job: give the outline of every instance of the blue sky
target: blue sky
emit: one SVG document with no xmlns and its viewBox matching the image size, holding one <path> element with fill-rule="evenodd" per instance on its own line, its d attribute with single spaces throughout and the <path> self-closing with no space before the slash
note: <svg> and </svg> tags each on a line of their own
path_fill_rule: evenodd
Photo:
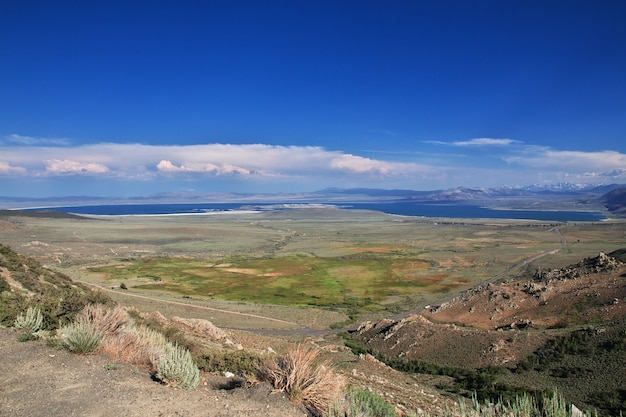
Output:
<svg viewBox="0 0 626 417">
<path fill-rule="evenodd" d="M 0 2 L 0 196 L 36 197 L 77 195 L 130 196 L 172 191 L 294 192 L 318 190 L 327 187 L 369 187 L 426 190 L 466 186 L 491 187 L 565 182 L 599 184 L 626 182 L 626 1 L 323 1 L 210 1 L 22 1 Z"/>
</svg>

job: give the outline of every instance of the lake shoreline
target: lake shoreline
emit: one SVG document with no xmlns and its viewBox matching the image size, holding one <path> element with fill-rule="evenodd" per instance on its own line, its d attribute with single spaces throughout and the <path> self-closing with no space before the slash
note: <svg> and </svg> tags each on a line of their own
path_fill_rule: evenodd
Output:
<svg viewBox="0 0 626 417">
<path fill-rule="evenodd" d="M 261 203 L 257 204 L 246 202 L 244 203 L 230 203 L 132 204 L 86 205 L 43 207 L 29 207 L 21 210 L 54 210 L 78 215 L 99 216 L 174 216 L 197 215 L 236 214 L 250 214 L 273 211 L 309 209 L 373 210 L 392 215 L 412 217 L 459 219 L 467 218 L 478 219 L 501 219 L 569 222 L 573 221 L 594 222 L 609 220 L 603 213 L 594 211 L 548 210 L 533 210 L 509 208 L 490 208 L 483 206 L 444 204 L 435 204 L 396 202 L 366 203 L 361 202 L 349 203 L 310 203 Z"/>
</svg>

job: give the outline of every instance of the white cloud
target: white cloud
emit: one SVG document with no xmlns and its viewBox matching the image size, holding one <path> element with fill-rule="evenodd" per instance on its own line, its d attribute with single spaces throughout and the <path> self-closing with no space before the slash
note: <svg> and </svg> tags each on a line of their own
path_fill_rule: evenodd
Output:
<svg viewBox="0 0 626 417">
<path fill-rule="evenodd" d="M 329 167 L 338 171 L 344 171 L 356 173 L 372 173 L 376 175 L 385 175 L 389 174 L 389 167 L 383 162 L 374 160 L 367 158 L 351 155 L 346 155 L 338 156 L 330 160 Z"/>
<path fill-rule="evenodd" d="M 404 176 L 422 172 L 425 168 L 417 164 L 383 161 L 335 151 L 330 151 L 320 147 L 278 146 L 259 144 L 240 145 L 218 144 L 179 146 L 160 146 L 133 144 L 102 143 L 98 144 L 69 147 L 32 146 L 28 147 L 0 147 L 0 152 L 6 159 L 7 166 L 23 166 L 31 175 L 44 176 L 79 174 L 102 174 L 126 178 L 147 178 L 162 175 L 193 175 L 232 176 L 262 178 L 299 178 L 318 175 L 370 175 L 374 177 Z"/>
<path fill-rule="evenodd" d="M 521 155 L 509 156 L 505 158 L 507 162 L 525 166 L 546 169 L 554 169 L 569 170 L 573 172 L 601 171 L 604 172 L 614 169 L 623 169 L 626 165 L 626 155 L 615 151 L 584 152 L 580 151 L 563 151 L 547 149 L 538 149 L 534 152 Z"/>
<path fill-rule="evenodd" d="M 82 174 L 101 174 L 110 172 L 109 168 L 102 164 L 93 162 L 87 163 L 70 160 L 49 160 L 45 162 L 45 170 L 47 174 L 52 175 Z"/>
<path fill-rule="evenodd" d="M 157 169 L 161 171 L 170 172 L 178 172 L 187 170 L 183 167 L 181 167 L 174 165 L 171 161 L 165 160 L 161 160 L 157 165 Z"/>
<path fill-rule="evenodd" d="M 162 172 L 179 173 L 185 172 L 190 173 L 205 173 L 217 175 L 242 175 L 247 176 L 252 175 L 255 173 L 247 169 L 230 164 L 224 164 L 220 166 L 210 163 L 199 164 L 193 163 L 190 165 L 181 164 L 179 167 L 168 160 L 161 160 L 156 166 L 157 169 Z"/>
<path fill-rule="evenodd" d="M 452 142 L 453 145 L 458 146 L 507 146 L 512 144 L 521 143 L 515 140 L 503 138 L 474 138 L 468 141 L 460 141 Z"/>
<path fill-rule="evenodd" d="M 0 175 L 11 175 L 15 174 L 22 175 L 27 173 L 27 170 L 25 168 L 17 166 L 13 166 L 8 163 L 4 161 L 0 161 Z"/>
<path fill-rule="evenodd" d="M 412 163 L 390 162 L 367 158 L 350 154 L 343 154 L 332 158 L 329 162 L 329 166 L 332 170 L 352 174 L 368 174 L 377 177 L 405 177 L 424 172 L 425 167 Z"/>
<path fill-rule="evenodd" d="M 586 172 L 579 174 L 578 178 L 583 181 L 600 181 L 604 182 L 609 181 L 621 182 L 626 180 L 626 169 L 613 169 L 608 171 L 594 172 Z"/>
<path fill-rule="evenodd" d="M 608 171 L 606 171 L 599 174 L 603 176 L 614 178 L 619 178 L 626 179 L 626 168 L 622 168 L 624 169 L 615 169 Z"/>
<path fill-rule="evenodd" d="M 423 141 L 423 143 L 446 146 L 463 147 L 469 148 L 470 147 L 507 147 L 513 145 L 523 145 L 523 142 L 512 139 L 504 138 L 473 138 L 469 140 L 462 140 L 449 142 L 445 141 L 437 140 L 429 140 Z"/>
<path fill-rule="evenodd" d="M 484 186 L 495 187 L 505 184 L 528 184 L 540 182 L 586 181 L 592 183 L 625 180 L 626 155 L 615 151 L 588 152 L 555 150 L 544 146 L 527 145 L 512 139 L 477 138 L 464 142 L 452 142 L 445 145 L 455 145 L 455 152 L 441 152 L 428 154 L 425 150 L 410 155 L 417 162 L 397 162 L 394 153 L 375 158 L 310 146 L 278 146 L 263 144 L 212 144 L 165 146 L 125 143 L 105 143 L 76 146 L 11 146 L 0 143 L 0 174 L 7 185 L 6 178 L 46 177 L 50 179 L 77 176 L 91 179 L 100 177 L 128 181 L 141 181 L 143 185 L 148 181 L 165 180 L 169 182 L 178 181 L 188 187 L 194 184 L 230 183 L 243 185 L 247 180 L 250 187 L 273 187 L 280 190 L 287 183 L 294 189 L 303 184 L 329 186 L 362 186 L 386 188 L 398 187 L 420 189 L 430 189 L 460 186 Z M 481 146 L 493 146 L 490 153 L 460 152 L 460 148 L 477 150 Z M 417 159 L 430 162 L 418 164 Z"/>
</svg>

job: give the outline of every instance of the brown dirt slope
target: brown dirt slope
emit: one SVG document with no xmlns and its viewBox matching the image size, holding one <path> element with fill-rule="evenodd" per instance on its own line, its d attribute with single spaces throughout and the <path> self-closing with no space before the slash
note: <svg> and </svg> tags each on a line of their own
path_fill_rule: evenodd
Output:
<svg viewBox="0 0 626 417">
<path fill-rule="evenodd" d="M 283 393 L 273 393 L 269 385 L 261 384 L 251 388 L 219 389 L 230 387 L 229 379 L 218 375 L 202 375 L 199 387 L 193 391 L 184 391 L 161 385 L 150 379 L 148 374 L 129 365 L 120 363 L 112 363 L 104 356 L 82 356 L 45 346 L 42 341 L 16 342 L 17 333 L 7 329 L 0 329 L 0 416 L 19 416 L 42 417 L 55 416 L 106 417 L 158 416 L 211 417 L 242 417 L 246 416 L 293 417 L 307 415 L 290 403 Z"/>
</svg>

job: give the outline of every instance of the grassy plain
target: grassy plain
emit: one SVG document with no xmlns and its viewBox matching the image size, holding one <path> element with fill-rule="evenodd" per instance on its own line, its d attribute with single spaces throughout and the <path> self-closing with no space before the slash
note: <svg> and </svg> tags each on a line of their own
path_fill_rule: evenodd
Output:
<svg viewBox="0 0 626 417">
<path fill-rule="evenodd" d="M 217 305 L 221 308 L 273 315 L 307 325 L 310 317 L 316 317 L 318 328 L 347 319 L 346 315 L 370 318 L 420 308 L 498 275 L 532 256 L 559 248 L 561 243 L 551 223 L 527 221 L 439 219 L 391 216 L 376 212 L 319 208 L 308 208 L 272 212 L 176 216 L 126 216 L 93 218 L 89 220 L 0 217 L 1 242 L 77 279 L 113 288 L 128 303 L 131 293 L 167 298 L 190 304 Z M 525 273 L 525 269 L 541 266 L 556 267 L 625 246 L 626 224 L 619 222 L 568 224 L 560 230 L 568 243 L 563 249 L 523 267 L 510 269 L 509 276 Z M 134 298 L 134 304 L 146 303 L 146 299 Z M 118 290 L 122 282 L 129 290 Z M 279 314 L 276 305 L 286 308 Z"/>
</svg>

